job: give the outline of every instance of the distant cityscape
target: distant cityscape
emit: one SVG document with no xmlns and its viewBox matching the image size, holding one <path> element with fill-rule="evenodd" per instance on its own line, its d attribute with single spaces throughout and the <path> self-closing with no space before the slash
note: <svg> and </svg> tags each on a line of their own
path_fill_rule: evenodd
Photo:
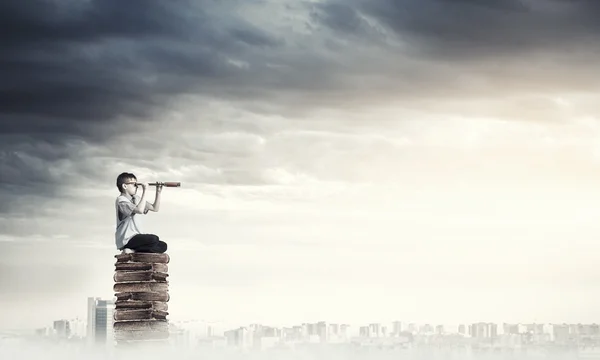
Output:
<svg viewBox="0 0 600 360">
<path fill-rule="evenodd" d="M 170 341 L 173 346 L 191 348 L 224 348 L 242 350 L 294 349 L 319 346 L 372 349 L 402 350 L 429 349 L 464 353 L 511 352 L 574 352 L 600 358 L 600 324 L 562 324 L 540 323 L 519 324 L 480 322 L 460 325 L 450 328 L 442 325 L 397 321 L 386 323 L 371 323 L 353 327 L 347 324 L 331 323 L 324 321 L 313 323 L 305 323 L 284 327 L 276 327 L 260 324 L 251 324 L 230 329 L 216 323 L 194 320 L 184 321 L 169 321 Z M 17 334 L 8 332 L 0 335 L 2 341 L 29 340 L 109 347 L 114 347 L 112 328 L 114 301 L 91 297 L 87 301 L 87 319 L 60 319 L 43 328 L 32 329 L 31 333 Z"/>
</svg>

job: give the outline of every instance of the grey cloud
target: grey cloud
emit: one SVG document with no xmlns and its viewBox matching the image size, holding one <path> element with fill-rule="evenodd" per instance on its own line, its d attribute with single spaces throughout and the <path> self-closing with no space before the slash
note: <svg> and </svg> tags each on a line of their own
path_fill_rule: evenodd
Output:
<svg viewBox="0 0 600 360">
<path fill-rule="evenodd" d="M 318 23 L 325 24 L 337 33 L 348 35 L 373 35 L 372 40 L 376 40 L 380 37 L 383 37 L 383 34 L 379 33 L 365 20 L 361 16 L 360 12 L 350 4 L 344 2 L 334 3 L 323 2 L 325 3 L 319 3 L 312 8 L 311 14 L 311 18 Z"/>
<path fill-rule="evenodd" d="M 462 59 L 467 59 L 474 56 L 487 57 L 503 57 L 545 51 L 551 52 L 575 45 L 588 45 L 599 29 L 598 16 L 600 12 L 600 6 L 597 2 L 584 0 L 571 2 L 556 0 L 526 1 L 512 0 L 494 0 L 486 1 L 464 0 L 431 0 L 427 1 L 415 0 L 394 1 L 390 0 L 368 1 L 329 1 L 319 7 L 329 16 L 320 18 L 320 21 L 334 29 L 339 29 L 342 24 L 347 30 L 350 24 L 356 24 L 359 14 L 372 17 L 392 31 L 416 53 Z"/>
<path fill-rule="evenodd" d="M 556 111 L 556 106 L 532 109 L 529 104 L 541 97 L 568 97 L 570 93 L 596 93 L 599 89 L 597 80 L 599 49 L 594 40 L 599 29 L 598 17 L 600 6 L 596 1 L 541 1 L 409 0 L 397 1 L 329 0 L 315 4 L 311 19 L 323 34 L 328 34 L 339 50 L 340 58 L 345 57 L 345 76 L 340 76 L 346 98 L 367 97 L 371 106 L 395 104 L 408 110 L 438 116 L 450 114 L 499 117 L 510 119 L 545 121 L 567 121 L 573 112 Z M 344 106 L 354 106 L 350 101 Z"/>
<path fill-rule="evenodd" d="M 124 4 L 118 1 L 59 2 L 39 1 L 5 2 L 0 5 L 0 20 L 4 25 L 0 40 L 3 56 L 0 62 L 0 134 L 0 183 L 5 191 L 48 193 L 64 179 L 55 171 L 59 162 L 72 160 L 78 156 L 66 143 L 83 140 L 86 144 L 101 144 L 119 134 L 133 132 L 139 128 L 138 124 L 124 122 L 123 118 L 136 119 L 141 125 L 153 114 L 167 108 L 169 100 L 183 94 L 198 93 L 224 95 L 231 86 L 251 88 L 252 73 L 227 61 L 231 59 L 260 64 L 260 53 L 283 45 L 282 41 L 228 11 L 225 5 L 204 1 L 199 2 L 180 0 L 167 3 L 160 1 L 131 1 Z M 0 211 L 9 211 L 9 205 L 3 201 Z"/>
<path fill-rule="evenodd" d="M 222 32 L 209 21 L 201 6 L 194 6 L 188 1 L 171 2 L 167 7 L 163 2 L 155 1 L 122 4 L 114 1 L 94 1 L 76 6 L 85 8 L 66 15 L 74 5 L 50 5 L 46 2 L 36 1 L 35 5 L 29 2 L 12 2 L 1 10 L 9 31 L 3 32 L 3 58 L 0 69 L 2 79 L 0 111 L 12 117 L 0 123 L 0 131 L 4 133 L 41 132 L 58 134 L 99 135 L 97 129 L 86 124 L 94 120 L 103 124 L 117 116 L 144 117 L 165 102 L 166 98 L 189 91 L 201 80 L 236 75 L 240 70 L 223 61 L 227 55 L 244 53 L 238 42 L 255 46 L 275 46 L 276 42 L 258 29 L 238 24 L 236 28 Z M 143 9 L 142 17 L 137 9 Z"/>
<path fill-rule="evenodd" d="M 529 51 L 545 44 L 554 34 L 556 48 L 586 37 L 600 6 L 592 2 L 523 2 L 429 1 L 329 1 L 281 5 L 276 2 L 224 2 L 179 0 L 167 3 L 156 1 L 101 1 L 49 3 L 40 0 L 32 2 L 10 2 L 0 5 L 0 18 L 9 30 L 0 34 L 0 77 L 0 184 L 16 205 L 19 193 L 56 195 L 68 176 L 113 182 L 114 159 L 159 171 L 192 162 L 207 165 L 206 182 L 234 184 L 261 184 L 270 181 L 261 172 L 264 168 L 286 166 L 290 160 L 264 154 L 269 150 L 259 143 L 212 140 L 208 137 L 184 141 L 189 129 L 206 134 L 234 129 L 260 136 L 285 131 L 291 120 L 247 120 L 253 112 L 287 114 L 296 119 L 311 116 L 313 108 L 342 106 L 349 112 L 367 103 L 393 101 L 421 114 L 427 108 L 442 114 L 447 110 L 486 114 L 484 106 L 469 108 L 467 104 L 442 100 L 467 96 L 476 100 L 501 93 L 571 88 L 592 89 L 593 49 L 575 59 L 577 65 L 568 69 L 551 58 L 531 70 L 529 58 L 513 57 L 499 68 L 494 57 L 519 49 Z M 224 113 L 193 97 L 187 104 L 198 102 L 197 115 L 190 114 L 179 124 L 167 117 L 180 111 L 179 95 L 234 101 L 250 112 Z M 332 167 L 315 172 L 329 179 L 347 170 Z M 144 133 L 158 128 L 148 120 L 162 117 L 159 140 Z M 505 102 L 505 113 L 511 116 L 527 104 Z M 298 157 L 293 163 L 306 169 L 316 166 Z M 447 63 L 448 55 L 457 55 L 465 63 Z M 491 62 L 478 62 L 480 54 L 490 54 Z M 321 145 L 300 143 L 309 151 Z M 15 210 L 2 202 L 0 212 Z M 545 118 L 542 110 L 530 116 Z M 397 45 L 408 40 L 408 49 Z M 397 154 L 386 147 L 383 154 Z"/>
</svg>

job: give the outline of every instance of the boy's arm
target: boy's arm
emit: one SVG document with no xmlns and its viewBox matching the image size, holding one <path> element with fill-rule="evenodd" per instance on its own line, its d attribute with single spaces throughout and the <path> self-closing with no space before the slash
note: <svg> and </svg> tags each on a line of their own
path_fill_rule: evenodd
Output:
<svg viewBox="0 0 600 360">
<path fill-rule="evenodd" d="M 134 209 L 133 210 L 134 212 L 139 214 L 143 214 L 147 213 L 146 204 L 146 193 L 147 183 L 140 183 L 140 184 L 142 188 L 142 195 L 138 203 Z"/>
<path fill-rule="evenodd" d="M 158 212 L 160 207 L 161 194 L 162 190 L 162 185 L 158 185 L 156 188 L 156 191 L 154 203 L 147 203 L 146 208 L 151 211 Z"/>
</svg>

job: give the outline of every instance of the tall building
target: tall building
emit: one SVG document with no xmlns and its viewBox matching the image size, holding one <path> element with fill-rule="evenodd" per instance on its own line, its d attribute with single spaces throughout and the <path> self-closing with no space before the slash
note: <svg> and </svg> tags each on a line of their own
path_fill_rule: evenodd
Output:
<svg viewBox="0 0 600 360">
<path fill-rule="evenodd" d="M 436 335 L 443 335 L 444 333 L 444 326 L 442 325 L 438 325 L 435 327 L 435 331 Z"/>
<path fill-rule="evenodd" d="M 99 298 L 88 297 L 87 340 L 88 344 L 95 344 L 111 346 L 114 345 L 113 324 L 114 301 L 110 300 L 103 300 Z"/>
<path fill-rule="evenodd" d="M 53 322 L 53 329 L 55 334 L 58 338 L 62 338 L 66 339 L 70 337 L 71 335 L 70 323 L 66 320 L 58 320 Z"/>
<path fill-rule="evenodd" d="M 369 332 L 371 337 L 380 337 L 381 333 L 381 324 L 377 323 L 371 323 L 373 324 L 369 324 Z"/>
<path fill-rule="evenodd" d="M 557 344 L 565 344 L 569 342 L 571 338 L 570 329 L 568 324 L 554 324 L 553 327 L 553 331 L 552 336 L 554 340 Z"/>
<path fill-rule="evenodd" d="M 73 337 L 80 339 L 84 339 L 86 337 L 87 329 L 87 325 L 85 320 L 78 317 L 75 318 L 70 320 L 69 319 L 70 329 L 70 336 Z"/>
<path fill-rule="evenodd" d="M 478 338 L 482 339 L 484 338 L 488 338 L 492 339 L 497 338 L 498 334 L 497 328 L 497 324 L 491 323 L 485 323 L 481 322 L 479 323 L 475 323 L 469 326 L 470 334 L 472 338 Z"/>
<path fill-rule="evenodd" d="M 254 345 L 253 342 L 253 338 L 248 328 L 244 327 L 240 327 L 240 328 L 232 330 L 226 331 L 224 334 L 228 346 L 232 347 L 236 347 L 242 349 L 246 349 L 250 348 Z"/>
<path fill-rule="evenodd" d="M 327 323 L 323 321 L 317 323 L 317 333 L 319 337 L 321 342 L 327 342 L 329 337 L 328 338 Z"/>
<path fill-rule="evenodd" d="M 369 326 L 361 326 L 359 329 L 359 336 L 364 337 L 369 337 L 370 335 Z"/>
<path fill-rule="evenodd" d="M 392 332 L 393 336 L 399 336 L 403 330 L 403 325 L 401 321 L 394 321 L 392 327 Z"/>
</svg>

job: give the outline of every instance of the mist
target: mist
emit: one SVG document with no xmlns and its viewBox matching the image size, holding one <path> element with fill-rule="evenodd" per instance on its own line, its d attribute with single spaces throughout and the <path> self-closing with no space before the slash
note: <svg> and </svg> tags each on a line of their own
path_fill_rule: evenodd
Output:
<svg viewBox="0 0 600 360">
<path fill-rule="evenodd" d="M 0 326 L 2 355 L 60 358 L 88 355 L 97 358 L 122 356 L 53 340 L 55 322 L 82 325 L 89 320 L 86 298 L 114 298 L 115 224 L 116 177 L 123 172 L 134 173 L 141 182 L 178 181 L 182 187 L 163 189 L 160 212 L 143 215 L 143 232 L 157 235 L 169 245 L 169 321 L 182 325 L 199 319 L 220 326 L 219 341 L 224 342 L 225 332 L 257 324 L 281 328 L 321 322 L 351 324 L 361 342 L 388 341 L 360 333 L 362 327 L 389 321 L 446 326 L 442 336 L 425 335 L 421 349 L 365 349 L 348 341 L 338 348 L 327 345 L 265 352 L 183 348 L 179 344 L 147 354 L 148 358 L 173 356 L 256 357 L 340 358 L 355 357 L 532 357 L 517 350 L 451 353 L 428 343 L 474 342 L 482 334 L 465 330 L 455 339 L 459 324 L 520 324 L 501 341 L 525 343 L 549 357 L 591 356 L 600 336 L 594 324 L 600 316 L 597 263 L 600 156 L 598 14 L 598 1 L 520 0 L 487 1 L 409 0 L 231 1 L 189 0 L 67 1 L 31 0 L 0 3 L 0 18 L 6 29 L 0 36 L 0 221 Z M 536 324 L 548 326 L 539 334 L 527 327 Z M 154 187 L 146 195 L 150 203 L 157 199 Z M 537 335 L 543 345 L 527 343 Z M 303 339 L 316 335 L 304 329 Z"/>
</svg>

